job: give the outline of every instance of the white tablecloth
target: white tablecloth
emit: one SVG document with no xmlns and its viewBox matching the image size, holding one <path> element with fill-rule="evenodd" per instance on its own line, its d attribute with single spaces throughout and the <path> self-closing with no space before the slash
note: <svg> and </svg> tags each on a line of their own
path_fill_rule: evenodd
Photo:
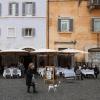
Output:
<svg viewBox="0 0 100 100">
<path fill-rule="evenodd" d="M 64 77 L 70 77 L 75 76 L 74 68 L 70 69 L 64 68 L 56 68 L 56 74 L 59 75 L 60 75 L 60 73 L 64 75 Z"/>
<path fill-rule="evenodd" d="M 94 75 L 94 70 L 87 69 L 83 69 L 81 70 L 82 74 L 87 75 Z"/>
<path fill-rule="evenodd" d="M 60 75 L 60 73 L 63 74 L 65 69 L 63 68 L 58 68 L 60 67 L 56 68 L 56 75 Z"/>
<path fill-rule="evenodd" d="M 65 69 L 63 73 L 64 75 L 64 77 L 75 77 L 76 75 L 73 69 Z"/>
<path fill-rule="evenodd" d="M 13 74 L 13 70 L 16 68 L 8 68 L 6 69 L 5 69 L 3 73 L 3 77 L 6 77 L 6 75 L 10 75 L 12 78 L 14 73 Z M 21 69 L 20 71 L 17 67 L 16 70 L 17 68 L 17 73 L 20 77 L 21 75 Z M 11 71 L 8 73 L 5 71 L 7 70 Z"/>
</svg>

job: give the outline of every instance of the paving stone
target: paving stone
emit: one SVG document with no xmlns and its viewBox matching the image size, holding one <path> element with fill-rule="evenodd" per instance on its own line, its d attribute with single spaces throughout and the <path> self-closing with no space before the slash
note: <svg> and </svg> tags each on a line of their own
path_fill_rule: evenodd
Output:
<svg viewBox="0 0 100 100">
<path fill-rule="evenodd" d="M 61 83 L 59 87 L 58 87 L 56 92 L 52 91 L 49 91 L 48 93 L 48 88 L 46 84 L 45 86 L 43 79 L 39 78 L 37 80 L 37 87 L 36 85 L 38 93 L 32 93 L 28 94 L 26 91 L 26 87 L 25 80 L 24 78 L 20 79 L 5 79 L 1 78 L 0 81 L 0 100 L 100 100 L 100 77 L 97 79 L 92 79 L 76 80 L 68 81 L 65 79 L 60 78 L 62 79 L 60 79 Z M 32 92 L 32 87 L 31 90 Z"/>
</svg>

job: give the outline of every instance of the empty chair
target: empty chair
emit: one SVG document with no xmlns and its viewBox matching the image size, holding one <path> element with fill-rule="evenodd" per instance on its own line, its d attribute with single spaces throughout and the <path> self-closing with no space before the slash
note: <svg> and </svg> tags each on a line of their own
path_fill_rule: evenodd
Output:
<svg viewBox="0 0 100 100">
<path fill-rule="evenodd" d="M 76 77 L 77 79 L 81 79 L 81 70 L 79 69 L 77 69 L 75 73 L 76 73 Z"/>
<path fill-rule="evenodd" d="M 17 68 L 13 69 L 13 78 L 18 78 L 19 77 L 17 69 L 15 69 Z"/>
<path fill-rule="evenodd" d="M 5 70 L 6 75 L 4 76 L 7 78 L 11 78 L 11 73 L 9 68 Z"/>
</svg>

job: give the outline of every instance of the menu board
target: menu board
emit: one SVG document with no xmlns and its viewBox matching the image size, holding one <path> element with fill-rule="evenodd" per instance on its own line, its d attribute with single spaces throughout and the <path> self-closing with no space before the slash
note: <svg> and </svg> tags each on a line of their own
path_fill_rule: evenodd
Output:
<svg viewBox="0 0 100 100">
<path fill-rule="evenodd" d="M 46 66 L 45 71 L 45 78 L 44 76 L 45 80 L 44 78 L 45 82 L 46 83 L 50 83 L 51 84 L 52 83 L 53 85 L 54 81 L 54 66 Z"/>
</svg>

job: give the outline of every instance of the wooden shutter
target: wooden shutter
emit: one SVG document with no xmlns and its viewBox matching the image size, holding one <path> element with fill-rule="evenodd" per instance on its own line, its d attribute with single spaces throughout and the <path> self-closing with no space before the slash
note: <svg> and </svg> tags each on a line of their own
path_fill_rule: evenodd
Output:
<svg viewBox="0 0 100 100">
<path fill-rule="evenodd" d="M 11 14 L 12 16 L 12 3 L 9 3 L 9 9 L 8 7 L 9 11 L 8 10 L 10 16 Z"/>
<path fill-rule="evenodd" d="M 16 16 L 20 15 L 19 14 L 19 5 L 20 4 L 16 3 Z"/>
<path fill-rule="evenodd" d="M 69 24 L 69 31 L 72 32 L 73 32 L 73 19 L 69 19 L 70 23 Z"/>
<path fill-rule="evenodd" d="M 26 5 L 25 1 L 22 5 L 22 15 L 25 16 L 26 15 L 25 12 L 25 3 Z"/>
<path fill-rule="evenodd" d="M 58 32 L 61 32 L 61 19 L 58 19 Z"/>
<path fill-rule="evenodd" d="M 98 0 L 98 4 L 100 5 L 100 0 Z"/>
<path fill-rule="evenodd" d="M 1 35 L 1 27 L 0 29 L 0 37 Z"/>
<path fill-rule="evenodd" d="M 92 4 L 97 4 L 97 0 L 91 0 Z"/>
<path fill-rule="evenodd" d="M 2 12 L 2 6 L 0 2 L 0 17 Z"/>
<path fill-rule="evenodd" d="M 25 36 L 25 28 L 22 28 L 22 36 Z"/>
<path fill-rule="evenodd" d="M 32 28 L 32 36 L 36 35 L 35 34 L 35 28 Z"/>
<path fill-rule="evenodd" d="M 94 32 L 94 18 L 92 18 L 91 21 L 91 32 Z"/>
<path fill-rule="evenodd" d="M 34 2 L 32 2 L 32 16 L 35 16 L 36 12 L 36 3 Z"/>
</svg>

